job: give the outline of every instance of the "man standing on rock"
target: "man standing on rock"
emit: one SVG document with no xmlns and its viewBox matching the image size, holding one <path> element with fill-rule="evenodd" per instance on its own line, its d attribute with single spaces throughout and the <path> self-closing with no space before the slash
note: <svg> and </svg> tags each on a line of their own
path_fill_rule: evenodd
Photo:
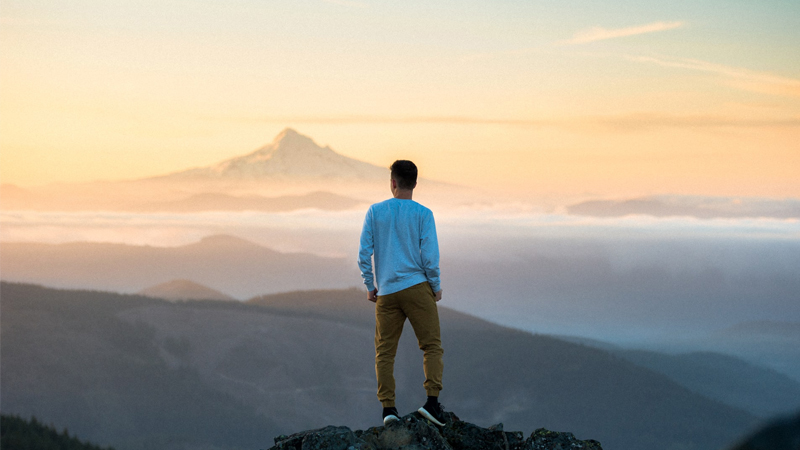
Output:
<svg viewBox="0 0 800 450">
<path fill-rule="evenodd" d="M 406 318 L 410 321 L 424 356 L 423 365 L 426 379 L 424 385 L 428 398 L 426 404 L 417 411 L 439 426 L 444 426 L 444 419 L 438 398 L 442 385 L 443 364 L 437 303 L 442 297 L 440 279 L 438 243 L 433 214 L 429 209 L 412 200 L 418 172 L 414 162 L 399 159 L 391 165 L 390 185 L 393 198 L 372 205 L 367 212 L 360 239 L 359 264 L 368 293 L 368 300 L 376 303 L 376 330 L 375 334 L 377 394 L 383 408 L 383 424 L 398 420 L 400 416 L 395 406 L 395 382 L 393 373 L 396 351 Z M 375 264 L 374 277 L 372 263 L 373 255 Z"/>
</svg>

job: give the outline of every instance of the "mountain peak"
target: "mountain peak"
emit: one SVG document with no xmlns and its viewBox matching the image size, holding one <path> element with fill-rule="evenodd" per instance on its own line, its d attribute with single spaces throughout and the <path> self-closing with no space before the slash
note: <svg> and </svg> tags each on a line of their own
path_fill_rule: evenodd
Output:
<svg viewBox="0 0 800 450">
<path fill-rule="evenodd" d="M 322 148 L 309 137 L 298 132 L 291 128 L 286 128 L 275 136 L 271 144 L 270 144 L 262 148 L 272 147 L 275 148 L 300 148 L 307 147 Z"/>
<path fill-rule="evenodd" d="M 296 137 L 303 137 L 307 138 L 308 137 L 298 133 L 294 128 L 287 127 L 280 132 L 273 140 L 273 143 L 281 141 L 285 139 L 292 139 Z"/>
<path fill-rule="evenodd" d="M 299 133 L 295 130 L 291 128 L 287 128 L 282 131 L 273 139 L 272 143 L 265 146 L 255 152 L 245 156 L 246 159 L 249 155 L 253 160 L 281 158 L 293 158 L 300 154 L 330 154 L 337 155 L 328 147 L 320 147 L 314 140 L 307 136 Z"/>
<path fill-rule="evenodd" d="M 386 169 L 338 154 L 328 146 L 322 147 L 309 137 L 291 128 L 285 128 L 268 144 L 251 153 L 229 159 L 212 166 L 180 172 L 174 175 L 181 177 L 185 176 L 216 179 L 263 179 L 268 178 L 284 180 L 331 179 L 370 181 L 387 179 L 388 175 Z"/>
</svg>

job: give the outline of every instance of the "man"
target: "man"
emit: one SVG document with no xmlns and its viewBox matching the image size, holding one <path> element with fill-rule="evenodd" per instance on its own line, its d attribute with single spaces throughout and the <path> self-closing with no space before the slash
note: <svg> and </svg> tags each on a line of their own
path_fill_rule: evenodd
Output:
<svg viewBox="0 0 800 450">
<path fill-rule="evenodd" d="M 433 214 L 429 209 L 412 200 L 418 172 L 413 162 L 399 159 L 391 165 L 390 188 L 394 198 L 371 205 L 366 215 L 360 239 L 359 264 L 368 293 L 368 300 L 376 303 L 376 330 L 375 334 L 377 394 L 383 408 L 383 420 L 385 425 L 400 418 L 395 405 L 395 383 L 393 372 L 396 350 L 406 318 L 410 321 L 418 341 L 419 347 L 424 353 L 423 367 L 426 379 L 424 385 L 428 398 L 425 405 L 417 411 L 438 426 L 444 426 L 442 408 L 438 401 L 439 392 L 442 388 L 443 363 L 437 303 L 442 297 L 440 278 L 438 243 Z M 373 255 L 375 272 L 373 277 Z"/>
</svg>

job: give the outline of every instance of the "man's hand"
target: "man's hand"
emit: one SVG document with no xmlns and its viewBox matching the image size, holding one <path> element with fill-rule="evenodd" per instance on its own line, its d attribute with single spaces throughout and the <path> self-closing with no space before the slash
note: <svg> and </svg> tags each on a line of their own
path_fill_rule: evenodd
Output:
<svg viewBox="0 0 800 450">
<path fill-rule="evenodd" d="M 378 290 L 376 289 L 372 290 L 374 291 L 369 291 L 368 294 L 368 300 L 374 303 L 377 301 L 377 294 Z"/>
<path fill-rule="evenodd" d="M 435 301 L 437 302 L 441 300 L 442 298 L 442 296 L 443 290 L 439 290 L 439 291 L 435 293 Z"/>
</svg>

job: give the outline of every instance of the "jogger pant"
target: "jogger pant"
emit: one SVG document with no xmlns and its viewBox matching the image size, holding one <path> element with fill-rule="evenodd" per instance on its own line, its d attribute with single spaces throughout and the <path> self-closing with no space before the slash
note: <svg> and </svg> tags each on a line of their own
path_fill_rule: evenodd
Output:
<svg viewBox="0 0 800 450">
<path fill-rule="evenodd" d="M 376 373 L 378 385 L 377 395 L 383 407 L 395 407 L 395 380 L 393 374 L 394 362 L 398 344 L 406 318 L 410 321 L 416 336 L 419 347 L 424 353 L 423 366 L 426 379 L 424 385 L 428 396 L 438 396 L 442 386 L 443 362 L 442 363 L 443 350 L 441 344 L 438 310 L 433 292 L 427 281 L 398 292 L 378 297 L 376 304 L 376 325 L 375 338 L 376 360 Z"/>
</svg>

